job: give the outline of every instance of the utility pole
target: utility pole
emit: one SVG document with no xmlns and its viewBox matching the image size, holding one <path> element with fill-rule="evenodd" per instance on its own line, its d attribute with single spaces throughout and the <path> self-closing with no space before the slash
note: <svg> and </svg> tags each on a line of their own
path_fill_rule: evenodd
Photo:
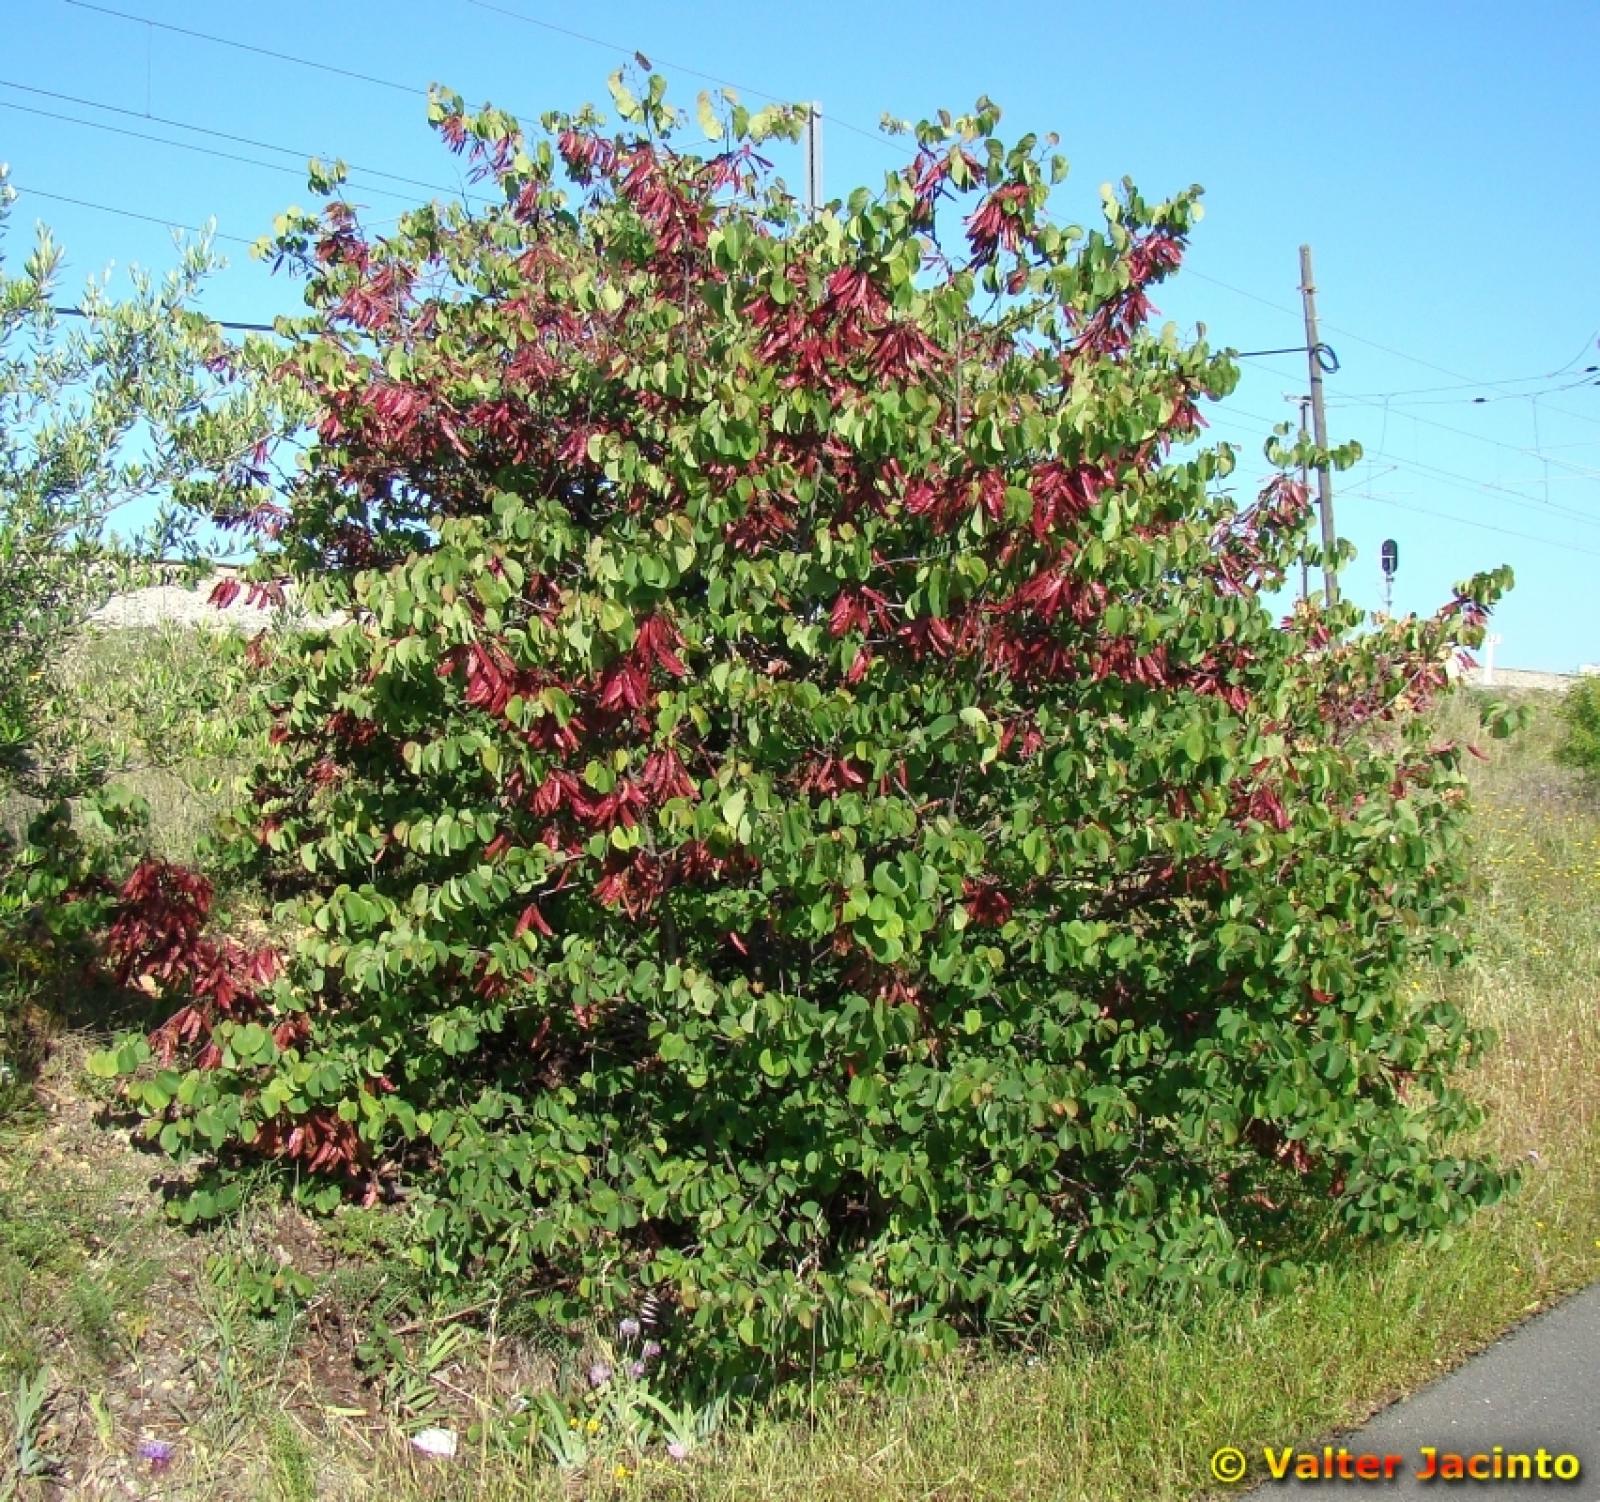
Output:
<svg viewBox="0 0 1600 1502">
<path fill-rule="evenodd" d="M 804 134 L 806 203 L 808 214 L 813 219 L 819 214 L 824 201 L 823 180 L 822 119 L 820 102 L 812 101 L 808 108 Z"/>
<path fill-rule="evenodd" d="M 1309 595 L 1309 563 L 1304 544 L 1302 544 L 1300 562 L 1301 582 L 1300 597 L 1302 602 L 1308 601 Z M 1299 438 L 1303 445 L 1308 436 L 1309 398 L 1300 398 L 1300 411 Z M 1309 481 L 1307 464 L 1303 457 L 1299 467 L 1299 479 L 1303 493 L 1309 494 Z"/>
<path fill-rule="evenodd" d="M 1323 389 L 1323 373 L 1319 358 L 1320 350 L 1311 246 L 1302 244 L 1300 251 L 1301 286 L 1310 381 L 1310 401 L 1315 442 L 1319 449 L 1327 450 L 1327 436 Z M 1324 593 L 1326 605 L 1331 608 L 1338 601 L 1338 588 L 1333 565 L 1333 557 L 1337 539 L 1334 521 L 1330 468 L 1325 460 L 1318 467 L 1318 494 L 1323 552 Z"/>
</svg>

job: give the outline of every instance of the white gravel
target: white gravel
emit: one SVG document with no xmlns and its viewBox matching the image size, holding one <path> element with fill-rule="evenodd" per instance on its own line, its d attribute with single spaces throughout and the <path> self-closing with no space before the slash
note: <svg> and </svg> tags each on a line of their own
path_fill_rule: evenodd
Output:
<svg viewBox="0 0 1600 1502">
<path fill-rule="evenodd" d="M 152 586 L 117 595 L 90 617 L 90 624 L 116 629 L 150 627 L 166 624 L 213 628 L 226 627 L 252 633 L 289 620 L 312 628 L 340 624 L 344 616 L 309 616 L 297 609 L 292 586 L 287 589 L 288 602 L 284 610 L 246 604 L 247 586 L 242 587 L 233 604 L 221 610 L 208 599 L 216 580 L 206 580 L 197 589 L 176 585 Z"/>
</svg>

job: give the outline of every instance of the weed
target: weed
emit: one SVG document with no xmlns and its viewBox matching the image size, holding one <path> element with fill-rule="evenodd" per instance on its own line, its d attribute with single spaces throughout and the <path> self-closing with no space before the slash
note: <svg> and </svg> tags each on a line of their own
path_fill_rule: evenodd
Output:
<svg viewBox="0 0 1600 1502">
<path fill-rule="evenodd" d="M 270 1485 L 273 1502 L 314 1502 L 318 1495 L 316 1468 L 304 1438 L 286 1414 L 276 1413 L 268 1422 Z"/>
<path fill-rule="evenodd" d="M 417 1346 L 409 1346 L 381 1320 L 358 1349 L 358 1360 L 380 1381 L 386 1409 L 412 1426 L 421 1427 L 439 1421 L 446 1412 L 438 1381 L 459 1356 L 467 1340 L 467 1331 L 462 1325 L 453 1323 L 440 1327 Z"/>
<path fill-rule="evenodd" d="M 206 1271 L 222 1296 L 251 1315 L 268 1318 L 293 1317 L 316 1292 L 316 1281 L 287 1263 L 277 1263 L 254 1252 L 214 1254 L 206 1260 Z"/>
<path fill-rule="evenodd" d="M 11 1397 L 11 1422 L 13 1442 L 10 1466 L 13 1477 L 18 1481 L 41 1478 L 52 1474 L 60 1464 L 41 1445 L 40 1432 L 46 1419 L 50 1392 L 50 1374 L 42 1368 L 34 1373 L 17 1377 Z"/>
</svg>

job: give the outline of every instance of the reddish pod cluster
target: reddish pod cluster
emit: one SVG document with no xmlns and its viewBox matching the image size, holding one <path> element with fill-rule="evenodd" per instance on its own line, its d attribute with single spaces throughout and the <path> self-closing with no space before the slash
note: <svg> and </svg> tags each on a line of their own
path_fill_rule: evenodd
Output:
<svg viewBox="0 0 1600 1502">
<path fill-rule="evenodd" d="M 830 613 L 829 622 L 830 633 L 837 638 L 853 631 L 865 632 L 870 624 L 886 635 L 892 628 L 892 619 L 888 599 L 879 591 L 865 587 L 842 591 L 836 599 Z"/>
<path fill-rule="evenodd" d="M 1469 597 L 1458 595 L 1429 620 L 1386 623 L 1386 641 L 1360 655 L 1352 645 L 1337 643 L 1326 637 L 1307 654 L 1307 660 L 1324 664 L 1319 717 L 1332 733 L 1343 738 L 1367 724 L 1389 722 L 1400 716 L 1425 712 L 1449 686 L 1452 644 L 1463 628 L 1480 632 L 1487 618 L 1487 609 Z"/>
<path fill-rule="evenodd" d="M 952 195 L 950 180 L 957 162 L 961 164 L 968 181 L 978 180 L 982 175 L 982 168 L 976 159 L 962 147 L 952 153 L 936 154 L 923 147 L 919 152 L 911 168 L 910 177 L 916 209 L 916 222 L 921 226 L 931 226 L 935 219 L 938 201 Z"/>
<path fill-rule="evenodd" d="M 1270 762 L 1263 760 L 1252 766 L 1249 778 L 1237 780 L 1232 787 L 1231 816 L 1239 823 L 1254 821 L 1265 825 L 1280 833 L 1287 832 L 1291 825 L 1291 819 L 1276 788 L 1266 778 L 1272 769 Z"/>
<path fill-rule="evenodd" d="M 330 318 L 348 322 L 367 332 L 385 331 L 400 324 L 410 303 L 414 275 L 406 268 L 390 263 L 384 263 L 346 291 L 330 310 Z"/>
<path fill-rule="evenodd" d="M 920 662 L 930 656 L 939 659 L 949 659 L 956 652 L 956 638 L 947 620 L 940 617 L 923 617 L 899 627 L 895 634 L 896 638 L 909 652 L 913 661 Z"/>
<path fill-rule="evenodd" d="M 1302 1176 L 1310 1175 L 1319 1165 L 1319 1160 L 1299 1142 L 1289 1139 L 1278 1125 L 1254 1118 L 1246 1126 L 1242 1135 L 1246 1141 L 1260 1153 L 1277 1161 Z"/>
<path fill-rule="evenodd" d="M 1182 244 L 1168 231 L 1157 228 L 1136 240 L 1125 260 L 1129 284 L 1118 293 L 1102 302 L 1077 332 L 1076 337 L 1062 355 L 1063 374 L 1070 376 L 1079 359 L 1097 359 L 1122 356 L 1130 348 L 1136 334 L 1156 312 L 1146 290 L 1149 284 L 1175 269 L 1182 257 Z M 1193 426 L 1192 408 L 1190 416 L 1181 426 Z"/>
<path fill-rule="evenodd" d="M 1032 718 L 1014 716 L 1005 721 L 1000 732 L 999 748 L 1002 757 L 1015 749 L 1019 761 L 1028 761 L 1044 747 L 1044 736 Z"/>
<path fill-rule="evenodd" d="M 807 301 L 804 269 L 792 266 L 783 273 L 792 290 L 781 304 L 768 290 L 756 294 L 745 313 L 761 336 L 756 353 L 761 360 L 784 371 L 779 383 L 786 389 L 820 389 L 834 396 L 876 380 L 927 377 L 948 367 L 950 357 L 914 323 L 893 317 L 888 296 L 876 278 L 862 265 L 838 266 L 830 275 L 822 298 L 813 305 Z"/>
<path fill-rule="evenodd" d="M 867 783 L 866 775 L 852 758 L 813 753 L 806 762 L 797 783 L 797 791 L 831 797 L 847 791 L 855 791 L 865 787 Z"/>
<path fill-rule="evenodd" d="M 1282 564 L 1271 556 L 1273 540 L 1297 534 L 1303 524 L 1310 505 L 1308 489 L 1296 479 L 1279 475 L 1269 484 L 1256 503 L 1229 520 L 1212 537 L 1212 560 L 1204 570 L 1225 595 L 1253 595 L 1282 583 Z"/>
<path fill-rule="evenodd" d="M 365 1169 L 368 1154 L 355 1126 L 329 1111 L 317 1111 L 298 1116 L 278 1116 L 262 1124 L 257 1131 L 254 1146 L 261 1154 L 295 1161 L 307 1170 L 355 1178 Z M 375 1188 L 369 1187 L 368 1200 L 375 1197 Z"/>
<path fill-rule="evenodd" d="M 263 501 L 235 513 L 221 513 L 215 519 L 223 529 L 240 529 L 271 542 L 279 539 L 289 518 L 288 510 L 275 502 Z M 235 471 L 231 480 L 236 489 L 242 490 L 249 486 L 264 487 L 269 481 L 264 469 L 253 466 L 240 466 Z"/>
<path fill-rule="evenodd" d="M 246 584 L 233 577 L 226 577 L 215 583 L 208 597 L 208 603 L 219 610 L 227 609 L 244 593 L 247 606 L 254 608 L 282 608 L 286 602 L 285 586 L 280 580 L 251 581 Z"/>
<path fill-rule="evenodd" d="M 1024 183 L 1009 183 L 993 191 L 966 221 L 968 241 L 972 252 L 972 265 L 979 267 L 993 263 L 1001 250 L 1017 251 L 1025 232 L 1031 227 L 1031 189 Z"/>
<path fill-rule="evenodd" d="M 620 160 L 617 190 L 655 235 L 659 252 L 668 256 L 703 248 L 709 236 L 708 214 L 705 205 L 688 196 L 662 169 L 655 147 L 642 142 Z"/>
<path fill-rule="evenodd" d="M 370 247 L 357 226 L 355 210 L 343 200 L 334 199 L 323 208 L 325 228 L 317 243 L 314 253 L 315 260 L 324 267 L 349 266 L 364 272 L 370 263 Z"/>
<path fill-rule="evenodd" d="M 215 940 L 204 935 L 213 897 L 211 884 L 194 872 L 151 858 L 139 864 L 123 885 L 106 943 L 118 984 L 189 997 L 190 1001 L 151 1037 L 158 1056 L 170 1060 L 181 1046 L 204 1045 L 197 1061 L 203 1068 L 216 1063 L 219 1056 L 209 1041 L 216 1022 L 249 1020 L 267 1009 L 263 993 L 280 971 L 279 957 L 269 948 L 249 949 L 232 939 Z"/>
<path fill-rule="evenodd" d="M 271 947 L 248 947 L 231 938 L 215 939 L 205 934 L 213 897 L 211 885 L 198 874 L 153 858 L 140 863 L 122 886 L 106 945 L 119 983 L 139 989 L 187 997 L 185 1004 L 150 1035 L 154 1056 L 168 1064 L 186 1049 L 196 1069 L 216 1069 L 223 1061 L 223 1051 L 213 1036 L 218 1024 L 272 1019 L 266 992 L 281 971 L 281 959 Z M 252 1148 L 261 1154 L 293 1159 L 308 1169 L 356 1175 L 368 1158 L 355 1129 L 330 1109 L 317 1109 L 297 1115 L 281 1114 L 260 1124 Z M 310 1037 L 310 1022 L 302 1013 L 271 1020 L 270 1033 L 278 1049 L 294 1047 Z"/>
<path fill-rule="evenodd" d="M 1170 232 L 1156 228 L 1137 240 L 1128 253 L 1127 262 L 1130 279 L 1141 287 L 1176 270 L 1181 263 L 1183 252 L 1182 246 Z"/>
<path fill-rule="evenodd" d="M 551 850 L 576 858 L 592 833 L 639 827 L 652 810 L 675 798 L 693 800 L 701 795 L 675 744 L 668 742 L 650 748 L 637 775 L 620 777 L 608 791 L 598 794 L 564 766 L 551 768 L 530 792 L 517 771 L 507 781 L 505 791 L 545 824 L 537 838 Z M 552 732 L 554 717 L 542 717 L 520 733 L 533 745 L 561 754 L 572 754 L 592 728 L 632 729 L 640 735 L 648 735 L 652 672 L 680 680 L 688 674 L 683 636 L 667 614 L 653 611 L 636 622 L 631 646 L 586 684 L 563 685 L 576 701 L 590 705 Z M 694 842 L 661 857 L 642 849 L 610 854 L 592 890 L 597 900 L 637 918 L 653 907 L 667 889 L 682 882 L 719 876 L 729 863 Z M 503 718 L 513 697 L 529 697 L 550 680 L 545 672 L 519 669 L 498 643 L 475 642 L 449 650 L 439 662 L 440 676 L 464 678 L 467 705 Z M 493 860 L 511 846 L 512 836 L 503 829 L 490 843 L 485 854 Z M 565 866 L 554 890 L 562 891 L 570 877 Z M 525 916 L 530 924 L 548 933 L 542 919 Z"/>
<path fill-rule="evenodd" d="M 621 909 L 631 920 L 640 920 L 653 909 L 668 889 L 697 883 L 718 884 L 733 873 L 746 874 L 755 867 L 754 859 L 738 847 L 721 856 L 714 852 L 703 841 L 690 841 L 664 854 L 641 849 L 609 854 L 592 894 L 604 907 Z"/>
<path fill-rule="evenodd" d="M 976 878 L 969 878 L 964 882 L 963 895 L 965 910 L 974 924 L 980 927 L 1000 928 L 1011 918 L 1013 904 L 996 878 L 988 875 Z"/>
<path fill-rule="evenodd" d="M 1104 491 L 1114 483 L 1114 475 L 1107 464 L 1082 463 L 1069 467 L 1060 461 L 1053 460 L 1034 467 L 1030 476 L 1029 488 L 1034 502 L 1029 524 L 1034 540 L 1042 541 L 1051 533 L 1079 520 L 1095 505 Z"/>
</svg>

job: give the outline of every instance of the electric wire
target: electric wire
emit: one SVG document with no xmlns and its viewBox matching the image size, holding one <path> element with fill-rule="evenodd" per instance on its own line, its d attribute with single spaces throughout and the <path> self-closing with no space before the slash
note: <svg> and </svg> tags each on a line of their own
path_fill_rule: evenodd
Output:
<svg viewBox="0 0 1600 1502">
<path fill-rule="evenodd" d="M 1497 391 L 1492 394 L 1463 397 L 1404 400 L 1393 398 L 1381 398 L 1391 402 L 1398 411 L 1419 407 L 1459 407 L 1467 405 L 1492 405 L 1506 402 L 1537 401 L 1545 397 L 1592 386 L 1600 386 L 1600 365 L 1592 366 L 1577 380 L 1525 391 Z"/>
<path fill-rule="evenodd" d="M 0 108 L 73 124 L 271 171 L 288 174 L 304 180 L 305 171 L 281 163 L 263 162 L 256 159 L 189 142 L 176 141 L 104 122 L 94 121 L 0 99 Z M 343 186 L 369 194 L 415 204 L 416 200 L 410 196 L 366 184 L 347 181 Z"/>
<path fill-rule="evenodd" d="M 21 197 L 31 196 L 197 234 L 208 234 L 213 238 L 250 247 L 255 243 L 243 237 L 204 227 L 188 224 L 81 198 L 48 191 L 27 185 L 13 182 L 11 185 Z"/>
<path fill-rule="evenodd" d="M 1501 484 L 1485 481 L 1445 468 L 1391 453 L 1380 446 L 1365 456 L 1371 459 L 1384 459 L 1403 468 L 1415 471 L 1430 478 L 1441 477 L 1482 492 L 1510 504 L 1521 506 L 1547 516 L 1558 516 L 1590 526 L 1600 526 L 1600 514 L 1571 507 L 1530 496 Z M 1232 408 L 1231 417 L 1247 417 L 1271 427 L 1274 421 L 1265 415 Z M 1230 417 L 1209 419 L 1229 423 Z M 1538 482 L 1531 480 L 1524 483 L 1533 484 Z"/>
<path fill-rule="evenodd" d="M 1547 538 L 1446 512 L 1418 506 L 1390 498 L 1369 494 L 1365 498 L 1381 505 L 1449 521 L 1456 524 L 1515 538 L 1557 549 L 1567 553 L 1600 558 L 1600 550 L 1584 548 L 1567 540 Z"/>
<path fill-rule="evenodd" d="M 1417 365 L 1452 377 L 1468 386 L 1481 387 L 1490 383 L 1472 380 L 1463 373 L 1371 339 L 1324 319 L 1320 327 Z M 1186 266 L 1184 273 L 1298 320 L 1302 314 L 1287 305 L 1264 297 L 1204 272 Z M 1561 408 L 1548 408 L 1553 412 L 1576 420 L 1600 425 L 1600 419 Z"/>
<path fill-rule="evenodd" d="M 1454 384 L 1373 392 L 1345 393 L 1350 398 L 1386 399 L 1410 395 L 1435 394 L 1442 391 L 1467 390 L 1537 382 L 1556 379 L 1567 373 L 1592 349 L 1600 343 L 1600 329 L 1587 338 L 1574 356 L 1553 371 L 1517 377 L 1509 377 L 1483 381 L 1461 381 Z"/>
<path fill-rule="evenodd" d="M 1534 458 L 1576 474 L 1594 478 L 1600 472 L 1588 467 L 1571 464 L 1567 461 L 1547 457 L 1541 448 L 1528 448 L 1503 442 L 1455 425 L 1449 424 L 1398 409 L 1395 414 L 1406 420 L 1435 428 L 1476 442 L 1512 453 Z M 1351 396 L 1329 406 L 1353 405 L 1389 411 L 1392 405 L 1386 401 Z"/>
<path fill-rule="evenodd" d="M 488 0 L 466 0 L 467 4 L 613 53 L 647 60 L 638 49 L 603 39 L 535 17 Z M 730 80 L 665 58 L 659 58 L 660 63 L 674 71 L 773 103 L 792 103 L 792 99 Z M 916 152 L 902 146 L 880 130 L 875 131 L 822 110 L 820 115 L 830 123 L 880 144 L 887 144 L 911 157 Z"/>
<path fill-rule="evenodd" d="M 201 317 L 206 317 L 207 322 L 226 330 L 271 333 L 276 333 L 275 325 L 214 319 L 202 313 Z M 91 319 L 94 315 L 80 308 L 65 306 L 53 306 L 50 310 L 54 315 L 84 319 Z"/>
<path fill-rule="evenodd" d="M 320 154 L 219 130 L 185 121 L 130 109 L 96 100 L 45 89 L 0 77 L 0 86 L 48 98 L 193 132 L 238 144 L 297 157 L 307 160 Z M 455 194 L 459 188 L 427 181 L 351 161 L 344 164 L 354 171 L 435 192 Z M 482 202 L 493 202 L 485 197 Z"/>
<path fill-rule="evenodd" d="M 168 32 L 247 52 L 414 96 L 427 94 L 426 89 L 319 61 L 180 26 L 83 0 L 63 0 L 66 4 Z"/>
<path fill-rule="evenodd" d="M 1512 536 L 1568 552 L 1600 557 L 1600 550 L 1591 550 L 1571 541 L 1519 531 L 1451 512 L 1438 511 L 1364 491 L 1351 491 L 1351 495 L 1369 499 L 1377 503 L 1436 517 L 1481 530 Z M 1231 427 L 1263 440 L 1272 435 L 1260 429 L 1250 427 L 1229 417 L 1214 414 L 1207 419 L 1212 426 Z M 1388 459 L 1393 466 L 1408 467 L 1406 462 L 1391 455 L 1380 454 L 1372 457 Z M 1253 413 L 1235 413 L 1265 422 L 1270 420 Z M 1524 503 L 1544 513 L 1546 508 L 1530 500 Z M 1459 490 L 1455 486 L 1439 485 L 1442 490 Z M 1600 519 L 1588 519 L 1599 524 Z"/>
<path fill-rule="evenodd" d="M 143 16 L 87 0 L 63 0 L 68 5 L 226 47 L 317 70 L 410 95 L 425 94 L 427 90 L 406 83 Z M 618 54 L 640 56 L 636 49 L 523 13 L 489 0 L 465 0 L 469 5 Z M 1475 381 L 1458 372 L 1325 321 L 1326 327 L 1373 348 L 1460 380 L 1463 388 L 1493 386 L 1531 378 L 1507 378 L 1501 381 Z M 1300 313 L 1287 305 L 1264 297 L 1222 279 L 1188 267 L 1187 274 L 1296 319 Z M 772 102 L 785 102 L 784 97 L 662 58 L 667 67 Z M 825 116 L 834 124 L 881 143 L 895 145 L 893 138 L 830 114 Z M 1581 350 L 1562 370 L 1568 369 L 1583 355 Z M 1564 414 L 1588 421 L 1597 421 L 1579 414 Z M 1372 393 L 1381 396 L 1406 393 Z"/>
<path fill-rule="evenodd" d="M 194 39 L 251 53 L 289 64 L 309 68 L 412 96 L 428 94 L 426 88 L 207 32 L 181 26 L 85 0 L 64 0 L 65 4 Z M 620 55 L 642 56 L 637 49 L 603 39 L 482 0 L 466 0 L 480 8 Z M 794 101 L 770 92 L 734 82 L 708 72 L 662 59 L 663 64 L 674 70 L 769 102 L 786 103 Z M 823 111 L 823 116 L 833 125 L 914 156 L 913 150 L 899 146 L 892 137 Z"/>
</svg>

